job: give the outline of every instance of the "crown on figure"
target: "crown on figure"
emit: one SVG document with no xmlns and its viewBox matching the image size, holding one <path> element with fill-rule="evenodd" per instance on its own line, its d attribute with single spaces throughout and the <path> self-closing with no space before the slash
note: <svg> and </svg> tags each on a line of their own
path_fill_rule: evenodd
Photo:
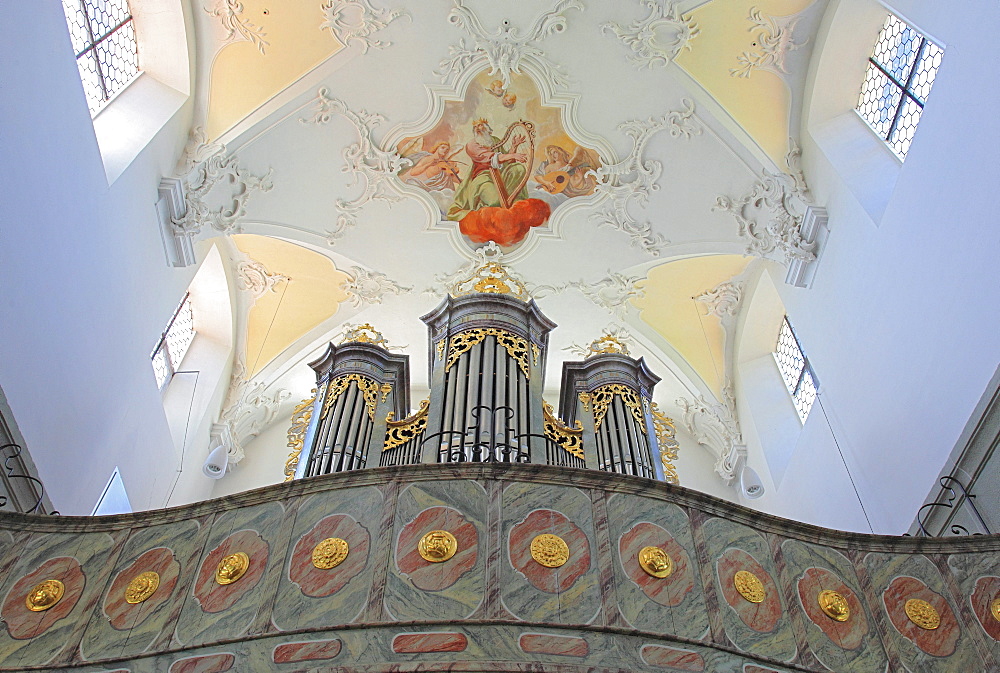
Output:
<svg viewBox="0 0 1000 673">
<path fill-rule="evenodd" d="M 489 125 L 489 124 L 488 120 L 484 117 L 480 117 L 480 118 L 474 120 L 472 126 L 473 124 L 473 128 L 480 125 Z"/>
</svg>

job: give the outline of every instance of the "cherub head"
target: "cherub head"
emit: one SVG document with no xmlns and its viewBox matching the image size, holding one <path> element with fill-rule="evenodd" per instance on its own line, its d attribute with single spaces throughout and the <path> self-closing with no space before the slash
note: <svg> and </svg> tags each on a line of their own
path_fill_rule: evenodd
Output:
<svg viewBox="0 0 1000 673">
<path fill-rule="evenodd" d="M 510 93 L 506 93 L 502 99 L 502 103 L 506 109 L 512 109 L 516 103 L 517 99 L 516 94 Z"/>
</svg>

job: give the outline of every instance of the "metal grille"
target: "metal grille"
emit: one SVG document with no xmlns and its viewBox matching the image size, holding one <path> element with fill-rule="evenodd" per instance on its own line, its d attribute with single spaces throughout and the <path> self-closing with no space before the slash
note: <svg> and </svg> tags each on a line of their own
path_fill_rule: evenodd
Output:
<svg viewBox="0 0 1000 673">
<path fill-rule="evenodd" d="M 139 74 L 138 49 L 131 14 L 126 0 L 62 0 L 81 78 L 92 115 Z"/>
<path fill-rule="evenodd" d="M 801 421 L 804 423 L 816 398 L 817 387 L 812 370 L 786 317 L 783 321 L 777 340 L 774 356 L 786 386 L 793 399 L 794 404 Z"/>
<path fill-rule="evenodd" d="M 152 364 L 158 387 L 162 389 L 176 371 L 193 340 L 195 335 L 193 315 L 190 298 L 190 294 L 186 294 L 180 305 L 174 313 L 151 356 Z"/>
<path fill-rule="evenodd" d="M 900 157 L 905 157 L 911 143 L 925 103 L 942 58 L 944 50 L 890 13 L 881 31 L 873 53 L 869 60 L 869 66 L 857 108 L 858 112 Z"/>
</svg>

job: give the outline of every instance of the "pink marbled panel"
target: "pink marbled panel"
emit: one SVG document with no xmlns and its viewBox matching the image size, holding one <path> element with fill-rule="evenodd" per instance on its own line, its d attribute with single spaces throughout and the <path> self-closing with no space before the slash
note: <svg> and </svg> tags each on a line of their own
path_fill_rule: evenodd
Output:
<svg viewBox="0 0 1000 673">
<path fill-rule="evenodd" d="M 928 654 L 939 657 L 949 656 L 954 653 L 960 633 L 960 627 L 945 598 L 933 591 L 922 581 L 914 577 L 902 576 L 894 579 L 883 593 L 883 603 L 894 627 L 902 635 Z M 905 613 L 905 602 L 911 599 L 920 599 L 928 602 L 936 609 L 940 617 L 940 626 L 932 631 L 924 629 L 911 622 Z"/>
<path fill-rule="evenodd" d="M 217 654 L 184 658 L 176 661 L 170 666 L 169 673 L 222 673 L 231 669 L 235 662 L 235 655 L 228 653 Z"/>
<path fill-rule="evenodd" d="M 589 646 L 586 640 L 582 638 L 544 634 L 524 633 L 519 637 L 519 645 L 522 650 L 527 653 L 544 654 L 575 657 L 585 657 L 589 655 Z"/>
<path fill-rule="evenodd" d="M 475 566 L 478 556 L 478 533 L 474 524 L 467 520 L 460 511 L 450 507 L 437 506 L 424 509 L 411 521 L 403 526 L 397 541 L 396 556 L 396 565 L 399 571 L 408 576 L 416 587 L 425 591 L 440 591 L 453 585 L 463 575 Z M 417 546 L 423 535 L 434 530 L 446 530 L 456 537 L 457 553 L 446 562 L 435 563 L 424 560 L 420 555 Z"/>
<path fill-rule="evenodd" d="M 194 595 L 203 612 L 212 613 L 220 612 L 232 606 L 245 594 L 255 587 L 263 576 L 266 569 L 269 553 L 269 547 L 256 530 L 241 530 L 229 536 L 209 553 L 201 565 L 195 582 Z M 235 552 L 244 552 L 249 558 L 249 567 L 244 576 L 234 583 L 227 585 L 219 585 L 215 579 L 216 570 L 222 559 Z"/>
<path fill-rule="evenodd" d="M 679 605 L 684 599 L 685 595 L 694 588 L 695 579 L 690 558 L 683 548 L 663 527 L 647 522 L 637 524 L 623 534 L 619 541 L 620 559 L 627 576 L 652 600 L 661 605 L 672 607 Z M 670 557 L 673 563 L 673 572 L 666 579 L 649 576 L 638 563 L 638 552 L 647 545 L 662 548 Z"/>
<path fill-rule="evenodd" d="M 447 632 L 435 632 L 431 633 L 417 633 L 399 634 L 394 637 L 392 643 L 392 650 L 396 653 L 421 653 L 454 652 L 464 651 L 468 645 L 467 637 L 463 633 Z"/>
<path fill-rule="evenodd" d="M 856 595 L 836 574 L 823 568 L 811 567 L 804 572 L 797 585 L 800 601 L 808 617 L 836 644 L 844 649 L 855 650 L 861 645 L 869 629 L 868 622 L 861 603 Z M 819 594 L 825 590 L 836 591 L 846 599 L 850 609 L 850 618 L 845 622 L 839 622 L 827 616 L 820 607 L 818 601 Z"/>
<path fill-rule="evenodd" d="M 773 632 L 782 616 L 782 608 L 778 588 L 772 577 L 754 557 L 741 549 L 729 548 L 717 560 L 716 569 L 723 595 L 728 604 L 748 627 L 763 634 Z M 734 579 L 737 572 L 743 570 L 749 571 L 760 579 L 765 589 L 765 600 L 760 603 L 753 603 L 745 599 L 735 588 Z"/>
<path fill-rule="evenodd" d="M 549 593 L 559 593 L 568 590 L 590 567 L 591 561 L 590 544 L 584 531 L 560 512 L 546 509 L 538 509 L 528 514 L 524 520 L 512 527 L 509 537 L 509 550 L 510 560 L 514 568 L 539 590 Z M 536 562 L 530 554 L 530 545 L 535 536 L 546 533 L 555 534 L 566 542 L 569 549 L 569 559 L 564 565 L 557 568 L 548 568 Z"/>
<path fill-rule="evenodd" d="M 370 545 L 370 533 L 350 515 L 334 514 L 321 519 L 316 525 L 300 538 L 294 548 L 289 569 L 289 579 L 300 587 L 303 594 L 312 597 L 323 597 L 332 595 L 342 588 L 366 567 Z M 312 551 L 319 542 L 330 537 L 337 537 L 345 540 L 348 544 L 349 555 L 341 564 L 331 569 L 319 569 L 312 565 Z"/>
<path fill-rule="evenodd" d="M 696 652 L 656 645 L 644 645 L 639 652 L 644 662 L 650 665 L 684 671 L 701 672 L 705 670 L 705 662 L 702 656 Z"/>
<path fill-rule="evenodd" d="M 327 660 L 333 659 L 341 652 L 342 642 L 338 639 L 290 643 L 279 645 L 274 648 L 272 658 L 275 663 L 294 663 L 306 661 Z"/>
<path fill-rule="evenodd" d="M 141 555 L 131 564 L 120 572 L 113 581 L 104 602 L 104 613 L 108 618 L 112 627 L 118 630 L 128 630 L 142 623 L 155 609 L 169 598 L 177 584 L 180 566 L 169 548 L 159 547 L 147 551 Z M 129 604 L 125 598 L 125 592 L 132 579 L 146 571 L 157 572 L 160 577 L 159 585 L 153 594 L 144 602 L 137 604 Z"/>
<path fill-rule="evenodd" d="M 86 582 L 86 577 L 78 561 L 72 557 L 57 557 L 48 560 L 41 564 L 38 569 L 17 581 L 8 593 L 0 610 L 0 617 L 5 623 L 11 637 L 20 640 L 33 638 L 45 632 L 58 621 L 68 616 L 75 606 L 83 592 Z M 28 609 L 25 602 L 27 594 L 39 583 L 49 579 L 56 579 L 64 583 L 64 595 L 56 605 L 46 611 L 34 612 Z"/>
<path fill-rule="evenodd" d="M 995 640 L 1000 641 L 1000 623 L 991 614 L 991 602 L 1000 595 L 1000 577 L 990 576 L 985 576 L 978 579 L 970 599 L 971 606 L 979 622 L 988 635 Z"/>
</svg>

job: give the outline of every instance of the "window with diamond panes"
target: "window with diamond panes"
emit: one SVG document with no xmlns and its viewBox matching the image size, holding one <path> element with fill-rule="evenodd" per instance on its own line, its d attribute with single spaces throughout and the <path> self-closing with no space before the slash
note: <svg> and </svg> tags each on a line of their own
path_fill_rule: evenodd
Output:
<svg viewBox="0 0 1000 673">
<path fill-rule="evenodd" d="M 138 51 L 133 23 L 127 0 L 62 0 L 79 69 L 91 114 L 95 114 L 116 94 L 128 84 L 139 74 Z"/>
<path fill-rule="evenodd" d="M 176 371 L 195 336 L 190 295 L 186 295 L 168 324 L 151 356 L 152 364 L 158 387 L 162 389 Z"/>
<path fill-rule="evenodd" d="M 870 61 L 857 109 L 859 113 L 898 156 L 905 157 L 911 143 L 924 106 L 942 58 L 943 49 L 890 13 L 881 31 Z"/>
<path fill-rule="evenodd" d="M 788 390 L 791 395 L 801 422 L 804 423 L 816 398 L 817 386 L 810 366 L 786 317 L 782 322 L 775 349 L 774 356 L 783 379 Z"/>
</svg>

